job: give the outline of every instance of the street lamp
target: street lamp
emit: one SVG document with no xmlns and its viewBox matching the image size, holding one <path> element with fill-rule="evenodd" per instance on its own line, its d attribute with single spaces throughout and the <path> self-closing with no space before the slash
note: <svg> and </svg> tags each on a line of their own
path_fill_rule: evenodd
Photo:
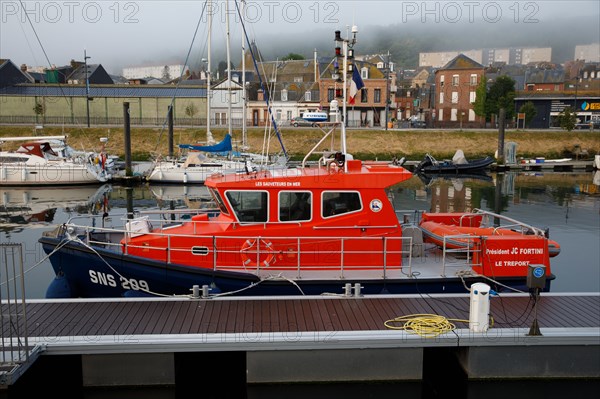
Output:
<svg viewBox="0 0 600 399">
<path fill-rule="evenodd" d="M 87 64 L 87 60 L 91 58 L 87 56 L 86 49 L 84 49 L 84 61 L 86 89 L 86 105 L 87 123 L 87 127 L 90 128 L 90 121 L 89 102 L 90 101 L 89 94 L 89 73 Z"/>
</svg>

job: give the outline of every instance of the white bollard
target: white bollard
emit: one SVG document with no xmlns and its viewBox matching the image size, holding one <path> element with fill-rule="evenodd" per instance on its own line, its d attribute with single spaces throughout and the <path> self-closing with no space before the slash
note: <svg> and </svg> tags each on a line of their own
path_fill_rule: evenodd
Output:
<svg viewBox="0 0 600 399">
<path fill-rule="evenodd" d="M 489 328 L 490 293 L 490 286 L 483 283 L 476 283 L 471 285 L 470 290 L 470 306 L 469 329 L 473 332 L 486 332 Z"/>
</svg>

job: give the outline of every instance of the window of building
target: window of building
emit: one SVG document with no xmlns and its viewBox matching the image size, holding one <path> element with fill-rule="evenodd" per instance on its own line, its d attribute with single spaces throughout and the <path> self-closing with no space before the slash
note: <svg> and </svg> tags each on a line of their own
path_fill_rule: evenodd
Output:
<svg viewBox="0 0 600 399">
<path fill-rule="evenodd" d="M 311 98 L 311 91 L 306 91 L 305 94 L 305 101 L 312 101 Z"/>
<path fill-rule="evenodd" d="M 282 115 L 282 111 L 281 109 L 277 109 L 276 112 L 276 119 L 277 121 L 281 121 Z"/>
<path fill-rule="evenodd" d="M 364 79 L 368 79 L 369 74 L 368 73 L 368 69 L 367 67 L 363 67 L 362 69 L 361 67 L 361 78 Z"/>
<path fill-rule="evenodd" d="M 444 87 L 445 80 L 445 76 L 443 75 L 441 75 L 440 78 L 440 87 Z"/>
<path fill-rule="evenodd" d="M 439 103 L 442 104 L 444 103 L 444 92 L 440 92 L 439 95 Z"/>
<path fill-rule="evenodd" d="M 312 211 L 311 207 L 312 201 L 312 193 L 304 191 L 281 191 L 279 194 L 279 220 L 283 222 L 294 221 L 306 221 L 312 219 Z"/>
<path fill-rule="evenodd" d="M 263 223 L 268 221 L 268 193 L 263 191 L 227 191 L 226 196 L 239 222 L 246 223 Z"/>
<path fill-rule="evenodd" d="M 218 112 L 216 113 L 215 114 L 215 124 L 218 125 L 227 125 L 227 113 L 222 113 Z"/>
<path fill-rule="evenodd" d="M 469 109 L 469 113 L 468 120 L 472 122 L 473 121 L 475 121 L 476 117 L 475 113 L 473 109 Z"/>
<path fill-rule="evenodd" d="M 327 96 L 328 100 L 326 101 L 331 102 L 335 97 L 335 90 L 332 88 L 328 88 L 327 92 Z"/>
<path fill-rule="evenodd" d="M 380 103 L 381 101 L 381 89 L 375 89 L 374 92 L 374 102 L 376 103 Z"/>
<path fill-rule="evenodd" d="M 459 75 L 453 75 L 452 78 L 452 86 L 458 86 L 459 84 Z"/>
<path fill-rule="evenodd" d="M 451 103 L 456 104 L 458 103 L 459 99 L 459 93 L 457 92 L 452 92 L 451 95 Z"/>
<path fill-rule="evenodd" d="M 439 109 L 438 114 L 438 119 L 439 121 L 443 121 L 443 109 Z"/>
<path fill-rule="evenodd" d="M 288 101 L 288 90 L 284 89 L 281 92 L 281 101 Z"/>
<path fill-rule="evenodd" d="M 377 64 L 377 68 L 379 69 L 383 69 L 384 67 L 384 63 L 382 62 L 378 62 Z"/>
<path fill-rule="evenodd" d="M 363 103 L 367 103 L 368 101 L 368 90 L 364 88 L 361 91 L 361 102 Z"/>
<path fill-rule="evenodd" d="M 475 102 L 476 100 L 476 93 L 475 91 L 471 91 L 469 94 L 469 101 L 471 104 Z"/>
<path fill-rule="evenodd" d="M 475 86 L 477 85 L 477 74 L 471 74 L 470 77 L 470 85 Z"/>
<path fill-rule="evenodd" d="M 288 121 L 292 119 L 292 112 L 293 111 L 289 110 L 286 112 L 286 116 Z"/>
<path fill-rule="evenodd" d="M 301 76 L 297 77 L 294 77 L 294 82 L 299 83 L 303 82 L 303 77 Z"/>
<path fill-rule="evenodd" d="M 452 110 L 451 108 L 451 112 L 450 119 L 452 121 L 457 121 L 458 110 L 454 108 Z"/>
<path fill-rule="evenodd" d="M 358 192 L 343 192 L 325 191 L 322 195 L 322 212 L 324 218 L 336 216 L 361 210 L 362 206 L 360 196 Z"/>
</svg>

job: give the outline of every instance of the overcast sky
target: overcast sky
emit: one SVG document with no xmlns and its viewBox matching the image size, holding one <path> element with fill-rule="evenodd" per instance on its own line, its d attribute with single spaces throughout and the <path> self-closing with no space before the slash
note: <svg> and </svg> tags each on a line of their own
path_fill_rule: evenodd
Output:
<svg viewBox="0 0 600 399">
<path fill-rule="evenodd" d="M 91 57 L 90 63 L 102 63 L 111 73 L 120 74 L 123 66 L 183 64 L 199 20 L 201 20 L 189 63 L 197 65 L 206 54 L 206 19 L 205 0 L 171 1 L 148 0 L 134 1 L 79 1 L 75 0 L 39 1 L 0 0 L 0 58 L 11 58 L 16 65 L 24 63 L 32 66 L 65 65 L 72 59 L 82 60 L 84 48 Z M 280 43 L 288 38 L 292 42 L 306 38 L 311 41 L 315 36 L 333 40 L 333 31 L 340 29 L 346 37 L 347 26 L 359 25 L 359 37 L 376 31 L 376 27 L 396 26 L 398 35 L 420 29 L 437 29 L 443 32 L 451 32 L 458 27 L 472 27 L 473 33 L 502 25 L 512 29 L 530 28 L 567 31 L 579 28 L 580 45 L 600 41 L 600 4 L 599 0 L 587 1 L 547 0 L 543 1 L 399 1 L 395 0 L 377 1 L 258 0 L 247 1 L 246 24 L 249 35 L 263 46 L 267 46 L 270 40 Z M 213 48 L 217 51 L 225 45 L 225 2 L 212 0 L 216 4 L 214 12 Z M 234 59 L 239 59 L 241 37 L 239 18 L 231 0 L 231 40 Z M 566 18 L 583 17 L 589 26 L 564 25 L 559 22 Z M 458 37 L 455 50 L 464 49 Z M 540 43 L 542 47 L 553 43 Z"/>
</svg>

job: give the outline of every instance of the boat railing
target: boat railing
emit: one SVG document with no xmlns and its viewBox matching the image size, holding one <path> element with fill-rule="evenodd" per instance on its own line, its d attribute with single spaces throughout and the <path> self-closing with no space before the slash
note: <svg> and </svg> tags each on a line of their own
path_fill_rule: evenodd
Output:
<svg viewBox="0 0 600 399">
<path fill-rule="evenodd" d="M 519 227 L 523 231 L 531 231 L 533 234 L 542 236 L 546 235 L 542 229 L 527 224 L 515 219 L 511 218 L 507 216 L 484 210 L 479 209 L 475 208 L 472 213 L 465 214 L 460 218 L 467 217 L 477 215 L 481 215 L 485 216 L 489 218 L 493 218 L 497 222 L 494 224 L 498 224 L 503 221 L 511 224 L 509 225 L 496 226 L 498 228 L 507 228 L 508 226 L 515 227 Z"/>
<path fill-rule="evenodd" d="M 280 236 L 226 236 L 198 235 L 196 225 L 220 222 L 184 220 L 180 221 L 160 220 L 152 221 L 160 223 L 162 227 L 156 231 L 150 228 L 146 231 L 91 225 L 67 225 L 67 230 L 72 237 L 78 236 L 90 246 L 128 255 L 141 249 L 146 253 L 153 253 L 152 259 L 163 260 L 167 263 L 179 263 L 187 254 L 201 257 L 210 257 L 210 266 L 215 270 L 239 271 L 261 273 L 272 269 L 295 272 L 300 279 L 304 272 L 315 270 L 339 271 L 341 278 L 347 270 L 381 270 L 384 278 L 388 278 L 388 272 L 400 270 L 406 275 L 411 276 L 413 271 L 413 237 L 401 237 L 322 236 L 312 237 Z M 440 274 L 446 276 L 447 268 L 458 265 L 471 267 L 475 252 L 479 251 L 478 238 L 469 235 L 445 236 Z M 171 222 L 174 228 L 188 222 L 194 226 L 188 234 L 179 234 L 168 228 Z M 451 240 L 463 240 L 467 249 L 455 249 L 445 243 Z M 141 235 L 150 237 L 146 244 L 134 243 L 131 239 Z M 152 244 L 152 238 L 164 238 L 160 244 Z M 196 246 L 189 244 L 191 240 L 205 242 Z M 240 255 L 243 251 L 247 263 L 240 262 Z M 185 245 L 177 244 L 182 239 L 189 239 Z M 183 210 L 176 210 L 175 214 L 184 215 Z M 244 248 L 244 242 L 256 243 Z M 325 262 L 321 261 L 325 252 L 327 256 Z M 72 217 L 70 221 L 87 216 Z M 150 210 L 149 215 L 161 212 Z M 365 226 L 354 226 L 362 230 Z M 371 259 L 380 259 L 376 263 Z M 373 245 L 378 240 L 381 244 Z M 289 260 L 294 260 L 293 266 Z"/>
<path fill-rule="evenodd" d="M 471 267 L 482 266 L 472 263 L 475 253 L 481 252 L 481 248 L 479 244 L 481 241 L 481 237 L 467 234 L 461 234 L 459 235 L 447 235 L 443 237 L 442 254 L 442 265 L 441 276 L 446 277 L 446 269 L 449 264 L 449 258 L 456 259 L 447 255 L 460 254 L 460 257 L 466 257 L 466 264 Z M 459 248 L 453 248 L 458 241 L 461 244 Z M 455 243 L 451 247 L 451 242 Z"/>
<path fill-rule="evenodd" d="M 99 247 L 112 251 L 121 251 L 126 255 L 141 249 L 146 253 L 154 253 L 152 259 L 163 260 L 168 264 L 177 263 L 189 254 L 209 258 L 213 271 L 236 271 L 260 274 L 272 270 L 278 272 L 295 272 L 297 278 L 302 278 L 305 273 L 313 271 L 328 271 L 337 272 L 340 278 L 344 278 L 346 272 L 357 271 L 373 271 L 380 270 L 385 280 L 392 271 L 406 270 L 409 276 L 412 272 L 412 237 L 388 237 L 332 236 L 305 237 L 289 236 L 199 236 L 195 234 L 168 234 L 160 232 L 143 233 L 148 237 L 165 238 L 164 245 L 139 244 L 131 241 L 133 234 L 110 228 L 88 226 L 85 231 L 77 230 L 77 235 L 85 237 L 85 242 L 92 247 Z M 121 232 L 122 241 L 112 242 L 99 238 Z M 189 240 L 184 244 L 176 244 L 186 237 L 200 243 L 203 238 L 205 243 L 190 247 Z M 378 263 L 357 261 L 357 259 L 374 259 L 380 259 Z M 164 252 L 164 257 L 158 255 Z"/>
<path fill-rule="evenodd" d="M 329 138 L 331 139 L 331 144 L 330 148 L 334 148 L 334 139 L 336 127 L 341 124 L 338 122 L 323 122 L 316 124 L 323 133 L 323 137 L 308 151 L 306 155 L 302 161 L 301 167 L 304 169 L 308 160 L 312 154 L 318 154 L 317 150 L 326 139 Z M 328 152 L 322 152 L 323 157 L 319 161 L 319 167 L 321 167 L 322 161 L 325 155 L 335 154 L 335 151 Z M 332 127 L 326 131 L 322 128 L 326 126 Z M 332 158 L 327 161 L 332 162 L 335 160 Z"/>
</svg>

